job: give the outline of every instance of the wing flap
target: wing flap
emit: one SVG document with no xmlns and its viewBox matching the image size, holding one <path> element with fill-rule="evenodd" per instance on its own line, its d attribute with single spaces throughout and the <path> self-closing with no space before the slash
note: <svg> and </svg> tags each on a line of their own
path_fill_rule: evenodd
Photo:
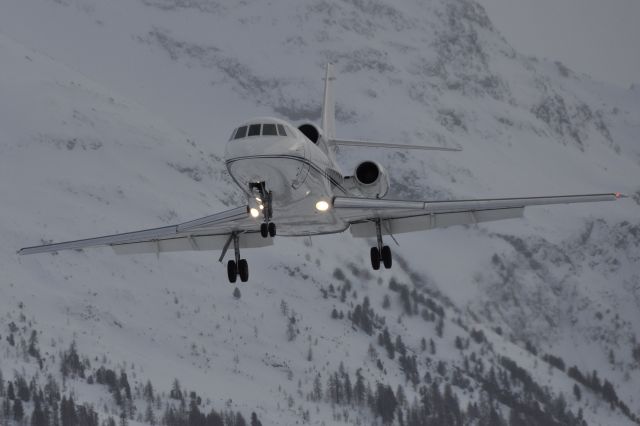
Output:
<svg viewBox="0 0 640 426">
<path fill-rule="evenodd" d="M 156 253 L 187 251 L 199 251 L 222 250 L 229 239 L 229 235 L 225 234 L 221 235 L 210 235 L 190 236 L 161 240 L 112 245 L 112 248 L 116 254 L 131 254 Z M 259 248 L 273 245 L 273 238 L 263 238 L 259 233 L 242 233 L 239 242 L 240 249 Z"/>
<path fill-rule="evenodd" d="M 491 210 L 438 213 L 405 217 L 401 217 L 382 220 L 382 231 L 384 235 L 391 235 L 421 231 L 437 228 L 442 228 L 457 225 L 470 224 L 523 217 L 524 208 L 519 208 L 501 209 Z M 351 234 L 357 238 L 367 238 L 376 236 L 376 228 L 374 222 L 370 221 L 353 223 L 350 228 Z"/>
</svg>

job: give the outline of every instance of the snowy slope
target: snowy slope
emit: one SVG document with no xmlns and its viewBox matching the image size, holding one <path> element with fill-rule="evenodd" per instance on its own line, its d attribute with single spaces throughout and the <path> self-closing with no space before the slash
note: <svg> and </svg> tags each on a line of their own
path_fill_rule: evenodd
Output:
<svg viewBox="0 0 640 426">
<path fill-rule="evenodd" d="M 141 382 L 150 378 L 157 388 L 168 390 L 175 378 L 213 401 L 213 407 L 258 412 L 264 424 L 293 424 L 308 409 L 311 423 L 334 423 L 341 409 L 306 399 L 318 371 L 324 382 L 342 361 L 352 376 L 361 367 L 370 383 L 406 384 L 401 369 L 378 348 L 385 371 L 366 352 L 377 340 L 354 328 L 348 319 L 331 320 L 332 308 L 348 313 L 367 296 L 394 336 L 399 335 L 418 356 L 419 371 L 437 376 L 436 361 L 459 367 L 465 356 L 453 346 L 456 335 L 467 336 L 469 328 L 483 329 L 492 344 L 476 348 L 488 364 L 498 363 L 499 355 L 510 357 L 556 395 L 562 391 L 575 414 L 581 407 L 588 424 L 629 424 L 630 420 L 588 391 L 581 402 L 572 397 L 574 381 L 540 360 L 546 352 L 613 382 L 620 398 L 636 413 L 640 361 L 631 358 L 640 332 L 640 246 L 640 148 L 634 139 L 639 127 L 640 92 L 609 87 L 558 65 L 520 56 L 496 33 L 480 6 L 470 1 L 390 4 L 386 2 L 245 2 L 233 6 L 204 1 L 149 0 L 137 2 L 9 0 L 0 15 L 0 77 L 0 191 L 3 195 L 0 303 L 4 338 L 7 324 L 24 314 L 39 332 L 41 349 L 53 355 L 45 368 L 57 373 L 57 353 L 75 340 L 81 353 L 91 360 L 106 354 L 112 367 L 126 362 Z M 636 197 L 613 204 L 529 209 L 525 220 L 400 236 L 393 272 L 367 273 L 367 244 L 344 235 L 301 240 L 278 240 L 275 248 L 248 252 L 252 277 L 235 301 L 216 253 L 189 253 L 154 256 L 115 257 L 109 249 L 18 259 L 15 249 L 44 239 L 65 240 L 179 222 L 242 203 L 219 161 L 228 131 L 248 116 L 270 114 L 296 121 L 319 120 L 322 65 L 329 60 L 337 62 L 338 135 L 462 146 L 463 153 L 422 155 L 344 150 L 340 156 L 346 172 L 364 157 L 379 160 L 389 168 L 397 196 L 449 197 L 530 195 L 581 192 L 624 191 Z M 389 279 L 416 286 L 446 308 L 442 338 L 419 315 L 407 316 Z M 14 357 L 5 339 L 0 369 L 7 375 L 31 363 Z M 287 341 L 287 317 L 280 312 L 282 300 L 296 312 L 297 339 Z M 480 399 L 481 381 L 474 379 L 472 389 L 454 389 L 463 404 Z M 320 291 L 347 284 L 353 288 L 344 303 Z M 429 362 L 419 347 L 422 336 L 437 342 L 437 352 Z M 76 393 L 88 401 L 110 400 L 78 384 Z M 355 414 L 366 424 L 373 421 L 368 409 Z M 538 348 L 538 357 L 522 349 L 526 341 Z M 388 310 L 380 308 L 386 293 L 393 300 Z"/>
</svg>

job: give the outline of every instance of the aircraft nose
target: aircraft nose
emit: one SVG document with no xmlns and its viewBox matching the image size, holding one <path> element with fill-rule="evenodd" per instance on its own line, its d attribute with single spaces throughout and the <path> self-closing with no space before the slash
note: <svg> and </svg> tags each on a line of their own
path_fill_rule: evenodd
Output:
<svg viewBox="0 0 640 426">
<path fill-rule="evenodd" d="M 226 144 L 225 151 L 225 160 L 227 161 L 242 158 L 265 156 L 273 157 L 282 155 L 297 156 L 304 158 L 305 154 L 303 145 L 296 143 L 294 139 L 278 136 L 256 136 L 254 137 L 247 137 L 239 139 L 232 139 Z"/>
</svg>

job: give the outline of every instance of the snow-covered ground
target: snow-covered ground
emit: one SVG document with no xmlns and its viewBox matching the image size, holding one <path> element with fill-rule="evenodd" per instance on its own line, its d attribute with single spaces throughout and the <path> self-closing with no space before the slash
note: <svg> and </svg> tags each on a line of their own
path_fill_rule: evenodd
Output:
<svg viewBox="0 0 640 426">
<path fill-rule="evenodd" d="M 0 272 L 0 367 L 5 381 L 14 379 L 14 370 L 30 377 L 39 367 L 7 341 L 12 321 L 21 328 L 12 334 L 28 341 L 30 330 L 37 330 L 44 364 L 38 380 L 60 375 L 60 354 L 75 340 L 80 354 L 91 361 L 90 374 L 100 366 L 128 372 L 131 384 L 149 381 L 167 393 L 176 377 L 183 386 L 211 400 L 211 407 L 258 414 L 263 424 L 344 424 L 377 422 L 369 409 L 308 398 L 318 372 L 324 389 L 342 361 L 353 382 L 359 367 L 375 392 L 376 383 L 404 386 L 410 404 L 426 383 L 425 372 L 439 383 L 450 383 L 463 408 L 483 400 L 484 376 L 493 365 L 499 373 L 502 357 L 511 358 L 555 398 L 561 393 L 574 415 L 581 409 L 588 425 L 632 424 L 630 419 L 584 386 L 580 401 L 573 396 L 574 380 L 541 359 L 547 353 L 613 384 L 620 400 L 639 414 L 640 348 L 640 219 L 640 90 L 623 90 L 592 80 L 559 64 L 521 56 L 496 32 L 480 6 L 471 1 L 392 2 L 376 1 L 243 2 L 233 5 L 201 0 L 152 0 L 100 2 L 96 0 L 6 0 L 0 8 Z M 276 115 L 296 123 L 319 120 L 323 64 L 329 60 L 337 64 L 338 135 L 348 137 L 460 146 L 464 152 L 415 154 L 344 149 L 339 155 L 346 174 L 362 159 L 377 159 L 391 171 L 394 196 L 446 198 L 622 191 L 633 197 L 618 202 L 528 209 L 524 219 L 399 236 L 392 271 L 369 272 L 367 242 L 353 240 L 349 234 L 303 239 L 277 239 L 275 247 L 247 252 L 252 274 L 237 300 L 215 253 L 189 253 L 119 257 L 107 249 L 18 258 L 16 249 L 43 241 L 59 241 L 176 223 L 244 203 L 219 161 L 228 135 L 235 124 L 255 115 Z M 444 308 L 443 331 L 439 337 L 435 321 L 424 321 L 421 310 L 410 316 L 390 282 L 405 284 Z M 420 384 L 407 383 L 397 358 L 390 360 L 376 338 L 385 326 L 416 355 Z M 70 379 L 66 387 L 81 401 L 93 403 L 101 416 L 121 413 L 106 390 Z M 369 337 L 347 318 L 366 297 L 384 324 Z M 484 374 L 465 373 L 467 387 L 452 378 L 472 354 L 486 364 Z M 483 330 L 487 341 L 456 349 L 455 338 L 469 339 L 471 329 Z M 435 354 L 421 348 L 421 339 L 434 340 Z M 508 419 L 512 406 L 500 399 L 501 414 Z M 333 308 L 345 318 L 331 319 Z M 381 307 L 387 294 L 391 306 Z"/>
</svg>

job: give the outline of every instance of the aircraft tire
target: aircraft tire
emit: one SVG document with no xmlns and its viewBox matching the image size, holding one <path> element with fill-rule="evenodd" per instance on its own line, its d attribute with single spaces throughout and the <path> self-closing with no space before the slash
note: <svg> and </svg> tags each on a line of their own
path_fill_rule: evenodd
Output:
<svg viewBox="0 0 640 426">
<path fill-rule="evenodd" d="M 266 223 L 262 223 L 260 227 L 260 231 L 261 235 L 263 238 L 267 238 L 269 234 L 268 226 Z"/>
<path fill-rule="evenodd" d="M 386 269 L 390 269 L 392 265 L 392 255 L 390 247 L 386 245 L 382 247 L 381 256 L 383 264 Z"/>
<path fill-rule="evenodd" d="M 240 276 L 241 282 L 247 282 L 249 277 L 249 272 L 248 263 L 246 259 L 241 259 L 238 264 L 238 271 Z"/>
<path fill-rule="evenodd" d="M 227 268 L 228 278 L 230 283 L 235 283 L 237 278 L 238 272 L 238 268 L 235 261 L 233 260 L 229 260 L 227 264 Z"/>
<path fill-rule="evenodd" d="M 276 227 L 275 223 L 270 222 L 268 225 L 268 232 L 270 237 L 275 237 L 276 235 Z"/>
<path fill-rule="evenodd" d="M 372 247 L 370 251 L 371 264 L 373 269 L 375 270 L 379 270 L 380 266 L 380 252 L 377 247 Z"/>
</svg>

